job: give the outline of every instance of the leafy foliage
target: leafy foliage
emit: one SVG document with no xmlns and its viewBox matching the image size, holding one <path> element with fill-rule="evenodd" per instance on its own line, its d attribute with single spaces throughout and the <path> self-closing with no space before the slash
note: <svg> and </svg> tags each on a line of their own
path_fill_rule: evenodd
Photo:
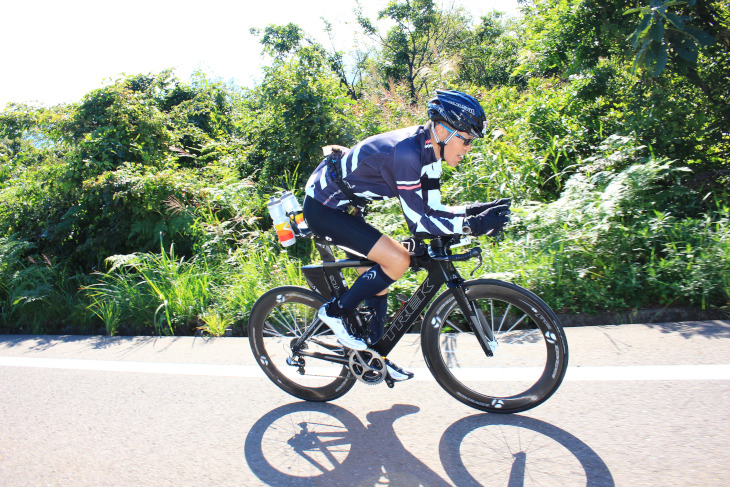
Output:
<svg viewBox="0 0 730 487">
<path fill-rule="evenodd" d="M 404 1 L 392 1 L 378 13 L 378 20 L 388 20 L 395 25 L 384 34 L 377 28 L 374 21 L 364 16 L 361 10 L 358 11 L 357 21 L 367 35 L 378 41 L 382 48 L 383 59 L 375 65 L 384 86 L 390 83 L 403 83 L 407 88 L 412 104 L 416 104 L 422 91 L 428 93 L 429 74 L 447 66 L 450 60 L 448 52 L 461 49 L 468 42 L 469 38 L 462 28 L 470 20 L 462 10 L 453 8 L 448 10 L 438 8 L 434 0 L 408 0 Z"/>
<path fill-rule="evenodd" d="M 694 195 L 681 184 L 689 170 L 672 166 L 665 161 L 651 159 L 619 171 L 602 171 L 590 176 L 579 174 L 573 176 L 558 201 L 531 209 L 530 214 L 523 214 L 517 227 L 518 235 L 511 250 L 548 257 L 547 274 L 539 277 L 540 284 L 534 283 L 535 276 L 526 273 L 521 277 L 560 307 L 583 311 L 594 309 L 619 309 L 651 305 L 662 306 L 676 304 L 706 307 L 726 303 L 728 296 L 723 277 L 728 270 L 728 261 L 721 257 L 727 252 L 727 215 L 724 209 L 714 217 L 688 211 L 693 205 Z"/>
<path fill-rule="evenodd" d="M 715 43 L 714 37 L 703 29 L 695 25 L 695 18 L 671 10 L 680 6 L 693 7 L 697 4 L 696 0 L 679 1 L 673 0 L 652 0 L 650 5 L 627 10 L 624 15 L 637 13 L 641 19 L 632 39 L 632 44 L 637 53 L 634 63 L 634 70 L 639 66 L 643 66 L 654 76 L 660 75 L 665 69 L 671 51 L 674 57 L 674 62 L 682 63 L 686 67 L 692 67 L 696 66 L 700 49 L 708 47 Z M 719 7 L 709 6 L 709 15 L 716 15 Z"/>
<path fill-rule="evenodd" d="M 329 68 L 325 58 L 319 49 L 312 47 L 300 48 L 290 59 L 276 59 L 271 67 L 266 68 L 263 83 L 251 92 L 244 104 L 243 124 L 250 135 L 249 146 L 242 174 L 275 184 L 284 182 L 286 175 L 294 186 L 301 183 L 323 158 L 321 147 L 334 143 L 347 146 L 353 143 L 352 124 L 349 111 L 353 103 L 339 80 Z"/>
<path fill-rule="evenodd" d="M 525 83 L 522 77 L 513 75 L 519 65 L 518 56 L 523 47 L 523 39 L 519 32 L 520 26 L 518 20 L 504 17 L 503 13 L 495 11 L 482 17 L 481 23 L 476 26 L 470 39 L 465 44 L 458 66 L 458 77 L 461 81 L 475 84 L 481 87 L 488 88 L 513 84 L 524 87 Z"/>
<path fill-rule="evenodd" d="M 315 258 L 309 241 L 281 251 L 265 209 L 269 193 L 286 187 L 301 195 L 304 181 L 322 157 L 322 145 L 350 145 L 370 135 L 424 122 L 423 102 L 435 87 L 457 88 L 479 97 L 488 116 L 490 134 L 477 142 L 459 169 L 444 168 L 443 191 L 449 199 L 464 202 L 513 197 L 514 219 L 505 239 L 495 244 L 485 274 L 516 281 L 540 293 L 551 305 L 565 311 L 591 311 L 653 306 L 727 307 L 730 302 L 730 219 L 728 200 L 730 144 L 730 10 L 722 1 L 522 0 L 523 18 L 510 18 L 493 11 L 474 22 L 465 12 L 426 0 L 391 1 L 377 16 L 388 28 L 356 12 L 355 23 L 376 45 L 348 54 L 316 43 L 296 25 L 269 26 L 257 33 L 270 60 L 260 84 L 247 90 L 207 79 L 201 72 L 183 83 L 170 71 L 124 77 L 86 95 L 78 104 L 48 108 L 13 104 L 0 113 L 0 331 L 36 333 L 243 334 L 250 308 L 263 290 L 279 284 L 304 284 L 299 266 Z M 390 236 L 408 235 L 396 199 L 372 206 L 368 219 Z M 394 291 L 412 291 L 419 276 L 409 275 L 395 284 Z"/>
</svg>

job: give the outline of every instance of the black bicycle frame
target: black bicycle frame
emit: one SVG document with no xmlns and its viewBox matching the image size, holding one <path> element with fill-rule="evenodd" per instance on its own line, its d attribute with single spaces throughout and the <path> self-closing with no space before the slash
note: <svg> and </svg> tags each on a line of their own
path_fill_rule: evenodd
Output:
<svg viewBox="0 0 730 487">
<path fill-rule="evenodd" d="M 466 260 L 480 255 L 481 249 L 474 249 L 470 252 L 457 256 L 448 255 L 444 252 L 440 240 L 436 246 L 432 240 L 432 250 L 419 256 L 411 255 L 411 269 L 425 269 L 429 273 L 419 287 L 394 316 L 384 335 L 371 348 L 385 357 L 401 339 L 445 284 L 453 290 L 455 298 L 464 315 L 470 318 L 470 325 L 487 355 L 491 356 L 492 352 L 488 342 L 492 340 L 491 328 L 479 325 L 487 322 L 469 302 L 462 286 L 464 282 L 451 260 Z M 331 247 L 325 240 L 315 237 L 315 245 L 322 258 L 322 264 L 303 266 L 302 269 L 311 288 L 328 300 L 333 296 L 339 296 L 347 290 L 347 284 L 342 273 L 344 268 L 371 267 L 377 263 L 367 260 L 335 260 Z"/>
</svg>

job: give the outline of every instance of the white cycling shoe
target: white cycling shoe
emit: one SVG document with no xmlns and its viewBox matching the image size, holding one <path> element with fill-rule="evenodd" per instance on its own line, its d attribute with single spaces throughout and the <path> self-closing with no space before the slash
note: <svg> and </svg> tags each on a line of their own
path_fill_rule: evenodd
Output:
<svg viewBox="0 0 730 487">
<path fill-rule="evenodd" d="M 342 345 L 353 350 L 362 351 L 367 349 L 366 343 L 352 335 L 348 331 L 343 320 L 339 317 L 330 316 L 327 312 L 327 303 L 318 310 L 318 318 L 329 327 Z"/>
<path fill-rule="evenodd" d="M 403 381 L 408 380 L 414 377 L 414 373 L 405 370 L 400 367 L 393 362 L 386 358 L 384 360 L 388 372 L 391 378 L 395 381 Z"/>
</svg>

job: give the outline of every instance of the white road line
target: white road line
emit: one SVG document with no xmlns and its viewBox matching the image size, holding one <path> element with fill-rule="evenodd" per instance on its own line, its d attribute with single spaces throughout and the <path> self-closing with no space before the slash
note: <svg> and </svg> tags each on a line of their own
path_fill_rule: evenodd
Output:
<svg viewBox="0 0 730 487">
<path fill-rule="evenodd" d="M 609 381 L 632 380 L 636 381 L 655 380 L 671 381 L 676 380 L 730 380 L 730 364 L 710 364 L 706 365 L 660 365 L 638 366 L 608 366 L 586 367 L 569 367 L 564 380 L 577 381 Z"/>
<path fill-rule="evenodd" d="M 259 378 L 266 377 L 257 365 L 228 365 L 93 360 L 36 358 L 0 356 L 0 366 L 93 371 L 209 376 Z M 730 364 L 701 365 L 598 366 L 578 367 L 569 367 L 565 381 L 643 381 L 660 380 L 665 381 L 688 380 L 730 380 Z M 465 380 L 490 380 L 494 381 L 517 380 L 524 376 L 533 376 L 532 370 L 508 369 L 462 369 L 456 374 Z M 425 368 L 412 368 L 417 380 L 433 380 L 431 373 Z"/>
<path fill-rule="evenodd" d="M 24 357 L 10 357 L 0 356 L 0 366 L 42 368 L 93 371 L 168 374 L 179 375 L 225 376 L 238 377 L 265 377 L 263 371 L 257 366 L 177 363 L 150 362 L 116 361 L 71 359 L 28 358 Z"/>
</svg>

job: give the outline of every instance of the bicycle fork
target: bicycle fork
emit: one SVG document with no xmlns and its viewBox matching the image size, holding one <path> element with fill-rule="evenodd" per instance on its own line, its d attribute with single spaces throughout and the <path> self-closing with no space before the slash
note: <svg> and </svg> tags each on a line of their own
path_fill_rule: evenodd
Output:
<svg viewBox="0 0 730 487">
<path fill-rule="evenodd" d="M 475 301 L 469 301 L 464 289 L 461 285 L 456 285 L 452 288 L 457 304 L 466 318 L 471 330 L 475 335 L 480 345 L 487 356 L 492 357 L 496 348 L 497 344 L 495 340 L 493 331 L 486 317 Z"/>
</svg>

